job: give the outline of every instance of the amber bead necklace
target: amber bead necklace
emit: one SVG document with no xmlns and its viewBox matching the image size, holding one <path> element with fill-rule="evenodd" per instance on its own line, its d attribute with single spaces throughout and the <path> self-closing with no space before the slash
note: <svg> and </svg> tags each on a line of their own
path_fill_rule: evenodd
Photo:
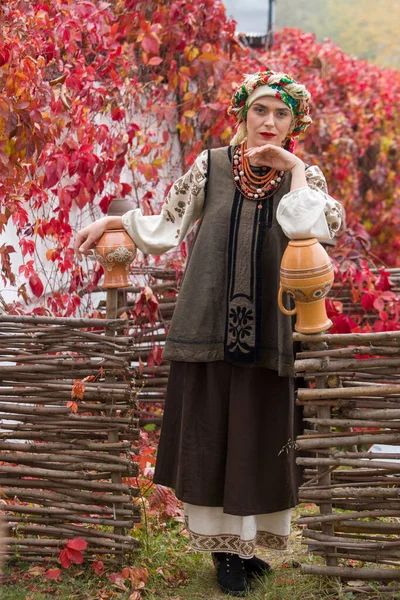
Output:
<svg viewBox="0 0 400 600">
<path fill-rule="evenodd" d="M 248 159 L 245 155 L 247 144 L 245 139 L 241 144 L 235 148 L 232 159 L 232 166 L 233 180 L 236 187 L 244 197 L 250 200 L 263 201 L 275 193 L 281 186 L 285 172 L 274 169 L 269 169 L 267 173 L 259 175 L 253 172 Z M 262 208 L 261 202 L 257 208 Z"/>
</svg>

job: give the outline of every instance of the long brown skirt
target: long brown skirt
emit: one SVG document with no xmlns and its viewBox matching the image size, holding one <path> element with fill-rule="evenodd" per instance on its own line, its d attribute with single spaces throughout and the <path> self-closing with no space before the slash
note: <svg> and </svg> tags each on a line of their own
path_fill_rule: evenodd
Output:
<svg viewBox="0 0 400 600">
<path fill-rule="evenodd" d="M 223 507 L 225 513 L 242 516 L 270 513 L 287 509 L 296 505 L 298 487 L 301 481 L 301 469 L 295 465 L 294 441 L 301 429 L 301 412 L 294 404 L 294 379 L 277 376 L 277 372 L 263 368 L 238 366 L 222 361 L 204 363 L 172 362 L 154 479 L 156 483 L 173 488 L 179 500 L 192 504 L 211 507 Z"/>
</svg>

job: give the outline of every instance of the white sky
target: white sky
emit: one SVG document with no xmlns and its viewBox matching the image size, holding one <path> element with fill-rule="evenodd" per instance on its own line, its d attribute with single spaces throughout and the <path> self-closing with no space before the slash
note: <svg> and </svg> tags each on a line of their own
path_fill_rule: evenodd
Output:
<svg viewBox="0 0 400 600">
<path fill-rule="evenodd" d="M 228 16 L 233 16 L 238 23 L 236 31 L 246 33 L 258 33 L 264 35 L 267 33 L 268 16 L 268 0 L 223 0 Z"/>
</svg>

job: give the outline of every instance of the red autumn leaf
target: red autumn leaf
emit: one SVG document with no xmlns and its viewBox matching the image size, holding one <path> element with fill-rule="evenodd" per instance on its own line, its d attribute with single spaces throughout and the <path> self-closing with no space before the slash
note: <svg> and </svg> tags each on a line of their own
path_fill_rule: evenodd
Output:
<svg viewBox="0 0 400 600">
<path fill-rule="evenodd" d="M 71 549 L 79 551 L 84 551 L 87 547 L 87 542 L 83 539 L 78 537 L 67 541 L 66 546 Z"/>
<path fill-rule="evenodd" d="M 125 115 L 125 111 L 124 109 L 120 107 L 115 107 L 111 112 L 111 116 L 113 120 L 117 121 L 121 121 L 124 119 Z"/>
<path fill-rule="evenodd" d="M 51 579 L 58 579 L 62 571 L 60 568 L 51 568 L 53 569 L 48 569 L 44 574 L 46 578 Z"/>
<path fill-rule="evenodd" d="M 109 133 L 109 129 L 107 125 L 103 124 L 102 124 L 97 128 L 96 137 L 96 141 L 100 144 L 107 140 Z"/>
<path fill-rule="evenodd" d="M 341 315 L 337 316 L 333 323 L 337 333 L 350 333 L 358 326 L 350 316 L 341 314 Z"/>
<path fill-rule="evenodd" d="M 139 163 L 138 167 L 137 167 L 139 171 L 143 174 L 146 179 L 146 180 L 151 181 L 153 177 L 153 169 L 151 165 L 147 163 Z"/>
<path fill-rule="evenodd" d="M 381 293 L 381 297 L 385 300 L 390 301 L 392 300 L 397 302 L 397 294 L 391 291 L 385 291 Z"/>
<path fill-rule="evenodd" d="M 149 572 L 147 568 L 142 569 L 137 567 L 126 567 L 122 569 L 121 575 L 125 580 L 130 579 L 131 583 L 131 589 L 138 590 L 144 588 L 149 578 Z"/>
<path fill-rule="evenodd" d="M 43 183 L 43 187 L 46 188 L 52 188 L 57 184 L 60 179 L 60 176 L 58 172 L 57 165 L 56 163 L 52 162 L 48 164 L 47 164 L 45 168 L 45 175 Z"/>
<path fill-rule="evenodd" d="M 82 552 L 68 547 L 66 549 L 69 559 L 73 564 L 82 564 L 84 559 Z"/>
<path fill-rule="evenodd" d="M 68 401 L 66 405 L 69 408 L 71 408 L 72 413 L 76 414 L 78 411 L 78 407 L 77 403 L 72 401 Z"/>
<path fill-rule="evenodd" d="M 34 253 L 36 245 L 34 241 L 33 240 L 29 240 L 25 238 L 21 238 L 19 242 L 20 246 L 22 250 L 22 255 L 25 256 L 28 254 L 32 256 L 34 255 Z"/>
<path fill-rule="evenodd" d="M 85 389 L 85 385 L 81 379 L 77 379 L 76 381 L 75 379 L 71 392 L 71 397 L 72 399 L 76 398 L 80 400 L 82 400 L 84 396 Z"/>
<path fill-rule="evenodd" d="M 18 211 L 14 212 L 12 215 L 12 222 L 20 229 L 24 227 L 28 224 L 29 220 L 28 214 L 26 210 L 21 207 L 19 207 Z"/>
<path fill-rule="evenodd" d="M 11 245 L 7 245 L 3 244 L 0 248 L 0 259 L 3 281 L 6 282 L 7 277 L 12 285 L 16 285 L 16 281 L 14 273 L 12 271 L 12 267 L 10 254 L 15 252 L 15 249 Z"/>
<path fill-rule="evenodd" d="M 8 218 L 10 218 L 5 214 L 1 214 L 0 212 L 0 226 L 4 225 L 8 222 Z"/>
<path fill-rule="evenodd" d="M 9 60 L 10 58 L 10 53 L 7 48 L 4 47 L 0 49 L 0 67 L 4 66 Z"/>
<path fill-rule="evenodd" d="M 70 567 L 71 562 L 68 551 L 65 547 L 60 553 L 58 559 L 62 566 L 67 569 Z"/>
<path fill-rule="evenodd" d="M 152 353 L 151 352 L 148 356 L 147 363 L 148 367 L 153 367 L 155 364 L 154 357 Z"/>
<path fill-rule="evenodd" d="M 158 53 L 159 47 L 159 43 L 156 38 L 152 35 L 147 35 L 143 38 L 142 42 L 142 46 L 143 48 L 146 52 L 157 53 Z"/>
<path fill-rule="evenodd" d="M 122 573 L 115 573 L 113 574 L 107 576 L 107 577 L 114 585 L 118 589 L 119 589 L 125 592 L 128 592 L 128 589 L 124 583 L 124 580 L 121 574 Z"/>
<path fill-rule="evenodd" d="M 162 63 L 163 61 L 163 59 L 159 56 L 153 56 L 148 62 L 149 65 L 153 65 L 156 66 Z"/>
<path fill-rule="evenodd" d="M 126 183 L 122 183 L 121 186 L 121 196 L 124 197 L 129 194 L 132 190 L 132 186 Z"/>
<path fill-rule="evenodd" d="M 116 581 L 121 581 L 123 578 L 121 574 L 122 573 L 114 573 L 107 575 L 107 578 L 113 583 L 118 582 Z"/>
<path fill-rule="evenodd" d="M 327 316 L 332 319 L 332 318 L 337 316 L 342 313 L 343 307 L 343 306 L 342 302 L 337 301 L 325 300 L 325 303 L 327 312 Z"/>
<path fill-rule="evenodd" d="M 36 297 L 41 297 L 43 293 L 44 289 L 43 283 L 37 274 L 38 273 L 33 273 L 29 278 L 29 284 L 31 289 L 33 293 Z"/>
<path fill-rule="evenodd" d="M 379 333 L 387 331 L 387 323 L 379 319 L 374 322 L 373 327 L 375 332 Z"/>
<path fill-rule="evenodd" d="M 99 560 L 95 560 L 92 564 L 92 569 L 96 574 L 97 575 L 101 575 L 104 571 L 104 565 L 103 561 Z"/>
<path fill-rule="evenodd" d="M 380 274 L 377 281 L 376 280 L 375 286 L 377 290 L 384 291 L 390 290 L 392 286 L 390 281 L 389 278 L 389 272 L 384 269 L 381 269 Z"/>
<path fill-rule="evenodd" d="M 366 312 L 371 311 L 374 306 L 374 301 L 378 299 L 376 293 L 372 292 L 366 292 L 362 294 L 361 299 L 361 303 L 363 307 Z"/>
<path fill-rule="evenodd" d="M 150 503 L 151 510 L 161 510 L 168 516 L 175 516 L 179 508 L 178 502 L 174 494 L 170 489 L 160 485 L 156 485 L 153 494 L 151 498 Z"/>
<path fill-rule="evenodd" d="M 103 196 L 99 204 L 100 208 L 103 213 L 103 214 L 107 214 L 108 209 L 112 201 L 112 200 L 116 197 L 110 194 L 107 194 Z"/>
<path fill-rule="evenodd" d="M 81 180 L 77 185 L 75 190 L 77 193 L 74 197 L 74 199 L 77 205 L 81 210 L 87 205 L 90 200 L 90 195 L 88 190 L 86 186 L 82 184 Z"/>
<path fill-rule="evenodd" d="M 147 568 L 145 567 L 141 568 L 133 567 L 132 569 L 138 578 L 145 583 L 149 580 L 150 574 Z"/>
<path fill-rule="evenodd" d="M 157 347 L 153 349 L 152 354 L 153 352 L 154 359 L 156 364 L 159 365 L 162 363 L 162 359 L 163 349 L 161 346 L 157 346 Z"/>
<path fill-rule="evenodd" d="M 380 297 L 376 297 L 376 298 L 373 303 L 373 306 L 376 310 L 381 311 L 383 310 L 385 305 L 383 299 Z"/>
</svg>

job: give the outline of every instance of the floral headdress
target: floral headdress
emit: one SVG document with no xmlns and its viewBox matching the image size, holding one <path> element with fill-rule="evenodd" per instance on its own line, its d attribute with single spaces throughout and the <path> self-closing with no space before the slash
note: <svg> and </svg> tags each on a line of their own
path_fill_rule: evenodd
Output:
<svg viewBox="0 0 400 600">
<path fill-rule="evenodd" d="M 228 113 L 235 116 L 238 123 L 238 131 L 230 144 L 235 145 L 241 142 L 247 134 L 247 130 L 245 123 L 249 106 L 249 99 L 255 90 L 261 86 L 269 86 L 269 96 L 272 90 L 273 95 L 283 101 L 291 110 L 293 117 L 293 122 L 289 134 L 289 139 L 299 136 L 311 124 L 312 120 L 309 114 L 311 96 L 305 86 L 298 83 L 286 74 L 268 70 L 246 76 L 243 82 L 233 95 Z"/>
</svg>

